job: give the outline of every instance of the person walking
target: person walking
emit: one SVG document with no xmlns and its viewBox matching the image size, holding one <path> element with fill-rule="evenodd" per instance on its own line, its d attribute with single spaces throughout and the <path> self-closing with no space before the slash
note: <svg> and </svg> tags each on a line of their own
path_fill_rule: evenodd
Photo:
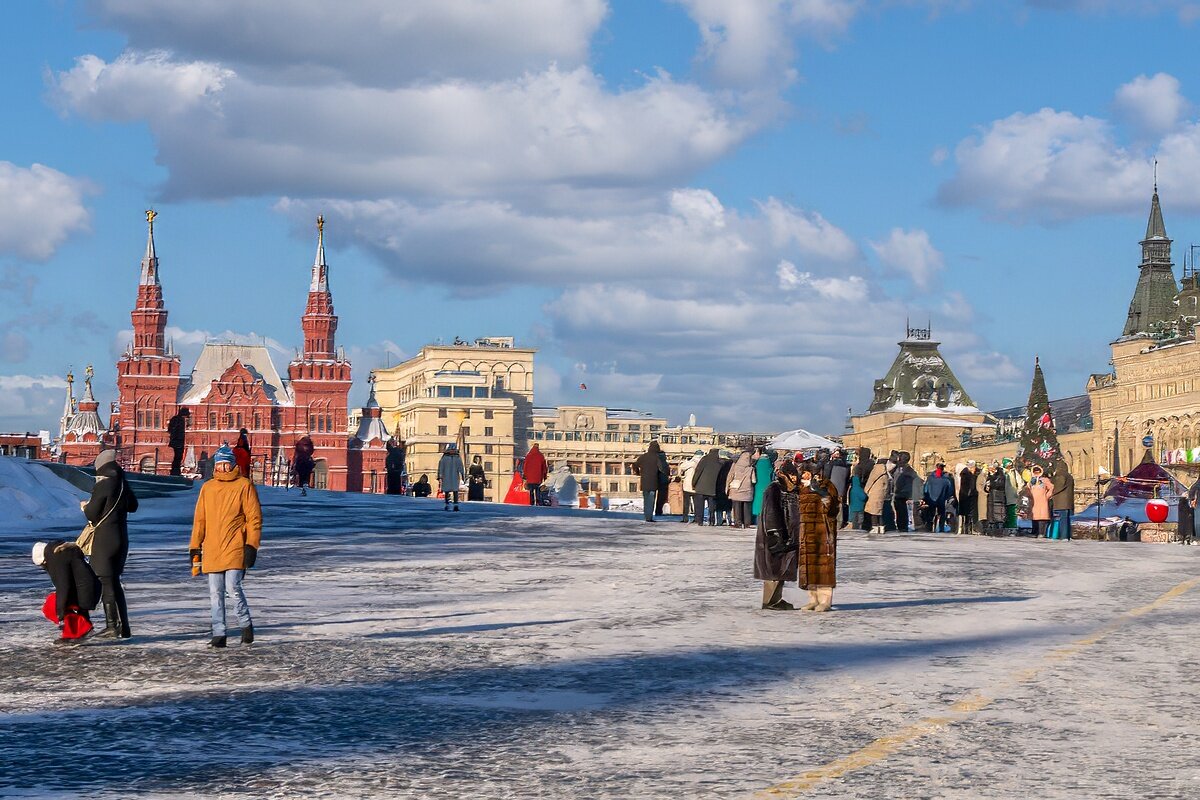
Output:
<svg viewBox="0 0 1200 800">
<path fill-rule="evenodd" d="M 46 571 L 55 589 L 55 621 L 62 632 L 58 641 L 67 642 L 80 639 L 93 629 L 89 612 L 95 609 L 101 598 L 102 590 L 100 581 L 85 559 L 84 554 L 77 544 L 61 540 L 35 543 L 32 550 L 32 562 Z"/>
<path fill-rule="evenodd" d="M 248 432 L 246 428 L 240 428 L 239 435 L 237 441 L 233 448 L 233 451 L 238 469 L 243 477 L 250 478 L 251 474 L 252 455 L 248 438 Z"/>
<path fill-rule="evenodd" d="M 541 504 L 541 486 L 546 480 L 549 474 L 548 466 L 544 457 L 540 450 L 539 445 L 535 442 L 531 446 L 523 462 L 523 479 L 529 495 L 530 506 L 536 506 Z"/>
<path fill-rule="evenodd" d="M 314 455 L 315 451 L 315 446 L 310 436 L 306 435 L 300 438 L 294 446 L 293 457 L 293 471 L 295 475 L 296 484 L 301 490 L 301 496 L 306 495 L 315 467 Z"/>
<path fill-rule="evenodd" d="M 226 611 L 225 599 L 227 594 L 232 597 L 243 645 L 254 642 L 253 622 L 243 586 L 246 572 L 254 566 L 261 541 L 262 521 L 261 508 L 255 485 L 237 469 L 235 454 L 224 444 L 214 455 L 213 479 L 204 483 L 196 503 L 189 553 L 194 568 L 198 566 L 208 579 L 212 632 L 210 647 L 223 648 L 227 645 Z"/>
<path fill-rule="evenodd" d="M 1031 469 L 1031 479 L 1026 489 L 1030 494 L 1032 501 L 1030 513 L 1030 518 L 1033 524 L 1033 534 L 1035 538 L 1045 538 L 1049 523 L 1052 518 L 1051 507 L 1051 501 L 1054 491 L 1054 484 L 1045 477 L 1043 467 L 1035 464 Z"/>
<path fill-rule="evenodd" d="M 466 479 L 466 475 L 461 457 L 458 452 L 457 444 L 452 442 L 446 445 L 438 465 L 437 476 L 439 483 L 439 489 L 442 493 L 445 502 L 444 511 L 450 511 L 451 495 L 453 495 L 453 511 L 459 511 L 459 496 L 462 484 Z"/>
<path fill-rule="evenodd" d="M 933 529 L 936 533 L 946 532 L 947 520 L 947 507 L 954 499 L 954 487 L 953 482 L 946 471 L 944 463 L 939 462 L 935 466 L 935 470 L 927 479 L 925 483 L 925 494 L 932 509 Z"/>
<path fill-rule="evenodd" d="M 733 462 L 726 479 L 725 491 L 732 504 L 732 523 L 734 527 L 748 528 L 752 521 L 755 490 L 756 471 L 752 461 L 752 452 L 743 450 Z"/>
<path fill-rule="evenodd" d="M 480 454 L 472 457 L 472 463 L 468 471 L 468 501 L 484 501 L 484 490 L 486 486 L 486 475 Z"/>
<path fill-rule="evenodd" d="M 773 450 L 768 453 L 765 449 L 758 447 L 755 454 L 754 465 L 755 474 L 754 497 L 751 510 L 753 519 L 752 523 L 757 523 L 758 516 L 761 512 L 763 497 L 766 489 L 773 479 L 774 465 L 776 454 Z"/>
<path fill-rule="evenodd" d="M 390 438 L 386 445 L 385 467 L 386 473 L 386 493 L 393 495 L 403 494 L 403 480 L 405 467 L 406 447 L 402 440 L 397 442 L 394 438 Z"/>
<path fill-rule="evenodd" d="M 642 492 L 644 522 L 654 522 L 655 507 L 659 484 L 659 457 L 661 450 L 658 440 L 651 440 L 646 451 L 637 458 L 633 465 L 634 473 L 639 476 L 639 487 Z"/>
<path fill-rule="evenodd" d="M 800 536 L 800 513 L 797 492 L 800 474 L 791 460 L 784 460 L 777 465 L 773 479 L 764 491 L 761 512 L 758 517 L 754 556 L 754 578 L 763 582 L 762 610 L 793 610 L 794 606 L 783 599 L 782 593 L 785 582 L 797 580 Z"/>
<path fill-rule="evenodd" d="M 833 591 L 836 585 L 836 556 L 837 522 L 841 504 L 833 483 L 822 477 L 817 464 L 809 462 L 801 466 L 797 494 L 800 519 L 800 540 L 798 566 L 798 579 L 800 588 L 808 591 L 809 601 L 802 609 L 820 612 L 832 611 Z"/>
<path fill-rule="evenodd" d="M 138 500 L 117 460 L 115 450 L 104 450 L 95 459 L 96 482 L 89 500 L 82 505 L 84 515 L 94 527 L 94 536 L 90 557 L 90 566 L 101 582 L 106 628 L 97 637 L 131 637 L 126 596 L 121 580 L 128 556 L 129 544 L 127 515 L 138 511 Z"/>
<path fill-rule="evenodd" d="M 716 525 L 716 505 L 718 476 L 722 466 L 719 447 L 712 447 L 709 452 L 702 457 L 695 468 L 692 477 L 694 496 L 694 522 L 698 525 L 704 525 L 704 511 L 708 509 L 708 523 L 711 527 Z"/>
<path fill-rule="evenodd" d="M 892 501 L 894 489 L 894 475 L 895 463 L 888 459 L 878 458 L 864 487 L 868 499 L 865 507 L 866 523 L 871 533 L 881 533 L 885 532 L 884 513 L 885 506 L 890 505 Z"/>
<path fill-rule="evenodd" d="M 170 470 L 170 474 L 176 476 L 181 475 L 181 467 L 185 448 L 187 423 L 190 417 L 190 409 L 182 406 L 169 420 L 167 429 L 168 433 L 168 445 L 173 453 Z"/>
<path fill-rule="evenodd" d="M 1004 477 L 1004 494 L 1005 508 L 1004 529 L 1014 536 L 1018 528 L 1018 510 L 1022 491 L 1026 485 L 1024 479 L 1012 458 L 1005 458 L 1001 461 Z"/>
<path fill-rule="evenodd" d="M 1068 540 L 1072 539 L 1071 530 L 1071 525 L 1074 509 L 1075 484 L 1066 461 L 1060 458 L 1054 466 L 1054 473 L 1053 484 L 1055 489 L 1051 499 L 1052 516 L 1056 524 L 1056 538 Z"/>
</svg>

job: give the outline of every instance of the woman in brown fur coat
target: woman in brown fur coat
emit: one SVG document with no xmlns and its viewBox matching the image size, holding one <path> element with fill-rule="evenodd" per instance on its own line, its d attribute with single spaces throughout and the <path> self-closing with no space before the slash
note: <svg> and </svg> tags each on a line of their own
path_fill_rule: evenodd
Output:
<svg viewBox="0 0 1200 800">
<path fill-rule="evenodd" d="M 801 609 L 823 612 L 831 611 L 833 590 L 836 584 L 836 559 L 837 517 L 840 507 L 840 499 L 834 485 L 822 476 L 812 463 L 805 463 L 800 470 L 800 480 L 797 492 L 800 517 L 800 538 L 798 576 L 800 588 L 808 590 L 809 602 Z"/>
</svg>

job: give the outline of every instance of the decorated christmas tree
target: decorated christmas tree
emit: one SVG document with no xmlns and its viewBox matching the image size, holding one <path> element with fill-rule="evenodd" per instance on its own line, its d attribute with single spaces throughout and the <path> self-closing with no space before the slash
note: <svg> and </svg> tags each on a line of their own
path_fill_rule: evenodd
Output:
<svg viewBox="0 0 1200 800">
<path fill-rule="evenodd" d="M 1052 478 L 1055 466 L 1060 458 L 1059 445 L 1051 414 L 1044 376 L 1036 357 L 1032 384 L 1026 411 L 1026 417 L 1019 441 L 1018 458 L 1029 466 L 1040 465 L 1047 476 Z"/>
</svg>

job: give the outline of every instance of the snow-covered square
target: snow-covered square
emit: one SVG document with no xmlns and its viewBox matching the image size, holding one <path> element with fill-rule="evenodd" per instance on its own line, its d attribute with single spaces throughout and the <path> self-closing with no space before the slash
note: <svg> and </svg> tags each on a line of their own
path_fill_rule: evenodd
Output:
<svg viewBox="0 0 1200 800">
<path fill-rule="evenodd" d="M 634 515 L 467 504 L 456 515 L 434 500 L 261 489 L 265 518 L 261 556 L 245 581 L 258 637 L 253 645 L 209 650 L 207 588 L 190 574 L 187 550 L 194 491 L 146 501 L 131 521 L 132 552 L 126 577 L 134 638 L 60 646 L 39 609 L 49 583 L 28 557 L 34 539 L 75 536 L 81 522 L 64 511 L 46 519 L 8 518 L 0 541 L 0 796 L 101 797 L 517 797 L 1192 798 L 1200 792 L 1197 614 L 1200 547 L 921 535 L 841 535 L 834 613 L 760 611 L 760 585 L 751 578 L 753 531 L 643 522 Z"/>
</svg>

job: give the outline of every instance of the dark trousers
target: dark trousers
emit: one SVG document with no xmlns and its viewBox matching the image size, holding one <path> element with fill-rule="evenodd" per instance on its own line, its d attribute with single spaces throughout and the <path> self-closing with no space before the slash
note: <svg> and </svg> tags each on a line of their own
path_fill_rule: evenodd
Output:
<svg viewBox="0 0 1200 800">
<path fill-rule="evenodd" d="M 457 491 L 448 491 L 443 493 L 446 507 L 448 507 L 452 501 L 456 508 L 459 502 L 459 498 L 460 492 L 456 490 Z"/>
<path fill-rule="evenodd" d="M 945 500 L 937 502 L 931 504 L 933 511 L 933 516 L 934 532 L 942 533 L 948 522 L 948 515 Z"/>
<path fill-rule="evenodd" d="M 1036 538 L 1045 538 L 1049 524 L 1049 520 L 1032 520 L 1033 530 L 1033 536 Z"/>
<path fill-rule="evenodd" d="M 529 494 L 530 502 L 530 506 L 536 506 L 541 504 L 541 493 L 540 484 L 536 485 L 527 483 L 526 487 Z"/>
<path fill-rule="evenodd" d="M 978 500 L 977 496 L 969 496 L 960 502 L 960 515 L 962 527 L 965 532 L 972 531 L 978 522 Z"/>
<path fill-rule="evenodd" d="M 668 486 L 664 484 L 657 489 L 654 506 L 654 514 L 661 517 L 668 500 Z"/>
<path fill-rule="evenodd" d="M 907 532 L 909 528 L 908 498 L 895 497 L 893 500 L 896 530 L 903 532 Z"/>
<path fill-rule="evenodd" d="M 733 501 L 733 521 L 735 525 L 750 526 L 753 517 L 752 510 L 753 501 Z"/>
<path fill-rule="evenodd" d="M 704 515 L 705 509 L 707 506 L 709 517 L 708 525 L 716 526 L 716 500 L 715 496 L 696 494 L 694 496 L 694 522 L 698 525 L 704 524 Z"/>
<path fill-rule="evenodd" d="M 653 521 L 653 517 L 655 512 L 655 506 L 657 490 L 642 490 L 643 506 L 643 512 L 645 521 Z"/>
<path fill-rule="evenodd" d="M 118 575 L 100 576 L 102 591 L 102 600 L 105 607 L 106 615 L 114 606 L 119 616 L 119 622 L 116 620 L 106 619 L 106 624 L 119 628 L 120 636 L 128 638 L 130 634 L 126 597 Z"/>
<path fill-rule="evenodd" d="M 184 451 L 183 447 L 173 448 L 172 447 L 173 455 L 169 474 L 176 476 L 181 475 L 181 468 Z"/>
<path fill-rule="evenodd" d="M 682 522 L 687 524 L 689 521 L 689 517 L 692 515 L 694 502 L 694 494 L 690 492 L 684 492 L 683 499 Z"/>
</svg>

